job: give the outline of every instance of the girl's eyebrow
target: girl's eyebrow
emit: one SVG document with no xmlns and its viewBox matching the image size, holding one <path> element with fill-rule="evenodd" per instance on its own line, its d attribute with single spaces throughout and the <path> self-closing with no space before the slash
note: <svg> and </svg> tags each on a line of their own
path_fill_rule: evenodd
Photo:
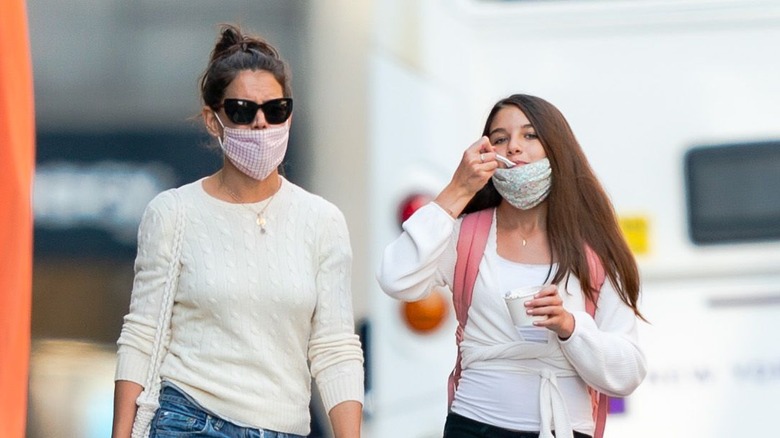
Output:
<svg viewBox="0 0 780 438">
<path fill-rule="evenodd" d="M 498 132 L 507 133 L 507 130 L 503 128 L 496 128 L 491 131 L 489 131 L 488 136 L 492 136 L 494 134 Z"/>
<path fill-rule="evenodd" d="M 489 131 L 488 136 L 491 136 L 497 132 L 508 133 L 507 129 L 502 128 L 498 127 L 500 128 L 496 128 L 491 131 Z M 524 130 L 530 129 L 534 129 L 533 125 L 529 123 L 529 124 L 522 125 L 521 128 Z"/>
</svg>

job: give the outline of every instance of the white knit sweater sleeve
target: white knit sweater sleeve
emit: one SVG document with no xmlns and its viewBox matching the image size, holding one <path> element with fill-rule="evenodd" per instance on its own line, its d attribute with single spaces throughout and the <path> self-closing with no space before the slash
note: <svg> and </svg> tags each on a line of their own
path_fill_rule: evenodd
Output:
<svg viewBox="0 0 780 438">
<path fill-rule="evenodd" d="M 328 411 L 337 404 L 349 400 L 363 402 L 364 390 L 363 358 L 359 338 L 354 332 L 354 321 L 350 286 L 352 257 L 346 222 L 341 212 L 333 205 L 327 204 L 318 231 L 318 257 L 319 267 L 316 278 L 317 301 L 312 321 L 312 330 L 308 350 L 311 372 L 318 386 L 324 407 Z"/>
<path fill-rule="evenodd" d="M 138 232 L 138 249 L 134 267 L 135 274 L 129 312 L 125 317 L 118 343 L 118 354 L 115 380 L 128 380 L 144 386 L 162 302 L 163 293 L 171 261 L 176 219 L 176 199 L 170 190 L 156 196 L 147 206 L 143 214 Z"/>
<path fill-rule="evenodd" d="M 450 286 L 454 274 L 456 237 L 460 221 L 456 221 L 436 203 L 431 202 L 418 210 L 402 225 L 403 233 L 385 248 L 377 274 L 377 279 L 382 290 L 393 298 L 409 301 L 419 300 L 426 297 L 435 286 Z"/>
<path fill-rule="evenodd" d="M 563 353 L 586 383 L 607 395 L 623 397 L 632 393 L 644 379 L 647 373 L 646 359 L 638 343 L 638 320 L 632 309 L 622 301 L 611 283 L 608 279 L 602 287 L 599 297 L 595 320 L 585 311 L 572 311 L 575 318 L 575 329 L 571 337 L 564 341 L 560 341 Z"/>
</svg>

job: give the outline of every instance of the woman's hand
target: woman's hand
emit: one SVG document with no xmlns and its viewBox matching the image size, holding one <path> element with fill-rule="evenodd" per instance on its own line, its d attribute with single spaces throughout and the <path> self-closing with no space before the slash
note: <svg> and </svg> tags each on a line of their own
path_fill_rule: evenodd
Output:
<svg viewBox="0 0 780 438">
<path fill-rule="evenodd" d="M 563 307 L 563 302 L 560 296 L 556 285 L 549 285 L 544 288 L 531 299 L 525 303 L 527 313 L 530 315 L 546 315 L 548 318 L 542 321 L 533 322 L 536 327 L 544 327 L 555 332 L 561 340 L 569 339 L 574 330 L 575 324 L 574 316 Z"/>
<path fill-rule="evenodd" d="M 458 216 L 475 194 L 482 189 L 498 167 L 498 163 L 495 159 L 495 152 L 487 137 L 484 136 L 468 147 L 463 154 L 461 161 L 450 182 L 435 200 L 438 204 L 454 217 Z"/>
</svg>

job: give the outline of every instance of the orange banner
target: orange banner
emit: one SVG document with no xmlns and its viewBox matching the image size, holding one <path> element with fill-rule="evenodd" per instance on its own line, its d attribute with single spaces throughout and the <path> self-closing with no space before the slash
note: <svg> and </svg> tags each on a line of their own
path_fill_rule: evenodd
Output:
<svg viewBox="0 0 780 438">
<path fill-rule="evenodd" d="M 31 203 L 31 191 L 34 166 L 35 132 L 32 71 L 26 8 L 24 0 L 4 0 L 0 20 L 0 436 L 4 438 L 21 438 L 25 436 L 29 366 L 32 275 L 32 239 L 33 221 Z"/>
</svg>

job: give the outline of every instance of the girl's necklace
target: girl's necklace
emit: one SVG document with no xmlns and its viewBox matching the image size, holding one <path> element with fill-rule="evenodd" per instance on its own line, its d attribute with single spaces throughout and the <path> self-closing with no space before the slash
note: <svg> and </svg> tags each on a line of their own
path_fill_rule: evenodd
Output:
<svg viewBox="0 0 780 438">
<path fill-rule="evenodd" d="M 529 239 L 533 233 L 533 229 L 531 232 L 528 237 L 522 233 L 521 232 L 519 226 L 515 231 L 519 236 L 521 241 L 522 247 L 526 247 Z M 498 219 L 498 213 L 497 215 L 497 221 Z"/>
<path fill-rule="evenodd" d="M 526 247 L 527 243 L 527 238 L 521 235 L 522 245 L 524 247 Z M 519 235 L 519 232 L 518 233 Z"/>
<path fill-rule="evenodd" d="M 259 212 L 256 211 L 247 205 L 231 190 L 226 186 L 224 182 L 224 178 L 222 173 L 220 173 L 220 187 L 224 188 L 225 192 L 238 204 L 255 214 L 256 216 L 255 222 L 261 229 L 261 233 L 265 234 L 266 230 L 266 220 L 264 214 L 267 209 L 273 200 L 276 194 L 279 190 L 278 188 L 271 196 L 268 201 Z"/>
</svg>

